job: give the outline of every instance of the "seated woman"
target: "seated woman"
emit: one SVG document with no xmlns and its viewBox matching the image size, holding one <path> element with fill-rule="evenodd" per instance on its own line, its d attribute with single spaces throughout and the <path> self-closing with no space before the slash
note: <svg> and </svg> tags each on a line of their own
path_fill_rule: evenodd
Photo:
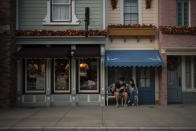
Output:
<svg viewBox="0 0 196 131">
<path fill-rule="evenodd" d="M 122 77 L 121 77 L 117 83 L 116 82 L 115 87 L 114 94 L 116 98 L 116 106 L 118 109 L 119 105 L 119 96 L 124 97 L 124 107 L 128 107 L 127 102 L 128 98 L 127 87 L 124 81 L 126 80 Z"/>
<path fill-rule="evenodd" d="M 137 105 L 138 105 L 138 90 L 135 84 L 133 79 L 130 79 L 129 86 L 129 94 L 128 92 L 129 100 L 129 104 L 132 104 L 132 106 Z"/>
</svg>

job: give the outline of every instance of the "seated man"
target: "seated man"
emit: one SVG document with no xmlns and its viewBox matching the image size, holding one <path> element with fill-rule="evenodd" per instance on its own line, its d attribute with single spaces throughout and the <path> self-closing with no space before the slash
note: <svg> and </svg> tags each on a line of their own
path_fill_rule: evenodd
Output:
<svg viewBox="0 0 196 131">
<path fill-rule="evenodd" d="M 128 97 L 127 89 L 126 85 L 124 81 L 124 79 L 122 76 L 117 83 L 116 82 L 115 87 L 114 94 L 116 98 L 116 106 L 118 109 L 119 105 L 119 96 L 124 97 L 124 107 L 128 107 L 127 103 Z"/>
</svg>

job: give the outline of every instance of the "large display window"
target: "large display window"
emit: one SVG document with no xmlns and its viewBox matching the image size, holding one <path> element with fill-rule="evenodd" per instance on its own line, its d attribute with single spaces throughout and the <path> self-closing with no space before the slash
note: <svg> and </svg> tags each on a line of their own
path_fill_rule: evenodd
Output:
<svg viewBox="0 0 196 131">
<path fill-rule="evenodd" d="M 80 61 L 79 59 L 78 66 L 78 88 L 79 86 L 78 91 L 80 93 L 98 93 L 99 91 L 99 60 L 97 59 L 81 59 Z"/>
<path fill-rule="evenodd" d="M 70 91 L 70 61 L 66 59 L 55 59 L 54 62 L 54 93 L 69 93 Z"/>
<path fill-rule="evenodd" d="M 46 61 L 43 59 L 26 59 L 25 62 L 25 93 L 43 93 L 45 92 L 46 74 Z"/>
</svg>

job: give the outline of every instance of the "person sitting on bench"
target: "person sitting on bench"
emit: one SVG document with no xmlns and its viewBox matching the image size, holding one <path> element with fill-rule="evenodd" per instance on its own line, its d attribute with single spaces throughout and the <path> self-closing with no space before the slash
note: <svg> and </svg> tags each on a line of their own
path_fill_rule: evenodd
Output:
<svg viewBox="0 0 196 131">
<path fill-rule="evenodd" d="M 119 105 L 119 96 L 124 97 L 124 107 L 128 107 L 127 102 L 128 98 L 127 87 L 126 86 L 124 77 L 121 77 L 117 83 L 115 84 L 115 88 L 114 93 L 116 100 L 116 106 L 118 109 Z"/>
</svg>

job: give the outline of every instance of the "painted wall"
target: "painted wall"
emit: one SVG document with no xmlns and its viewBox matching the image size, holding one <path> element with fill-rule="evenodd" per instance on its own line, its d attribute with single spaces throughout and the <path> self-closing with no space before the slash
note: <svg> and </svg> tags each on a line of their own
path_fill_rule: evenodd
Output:
<svg viewBox="0 0 196 131">
<path fill-rule="evenodd" d="M 144 0 L 138 0 L 139 8 L 138 6 L 139 14 L 139 23 L 142 24 L 152 24 L 157 25 L 158 21 L 157 10 L 158 12 L 158 1 L 156 0 L 152 0 L 151 7 L 150 9 L 146 9 L 146 5 Z M 114 24 L 123 24 L 123 0 L 119 0 L 117 6 L 117 8 L 113 10 L 111 4 L 111 0 L 106 0 L 106 15 L 107 25 Z"/>
<path fill-rule="evenodd" d="M 158 38 L 156 35 L 156 38 L 151 41 L 151 39 L 149 38 L 139 38 L 139 42 L 135 37 L 123 39 L 124 38 L 115 38 L 111 40 L 109 37 L 106 47 L 106 49 L 116 50 L 115 49 L 120 50 L 118 49 L 127 50 L 155 50 L 159 49 L 158 42 Z M 158 1 L 154 0 L 152 0 L 151 7 L 150 9 L 146 9 L 146 5 L 144 0 L 138 0 L 139 8 L 138 6 L 139 14 L 139 23 L 142 24 L 150 24 L 157 25 L 158 23 L 158 13 L 157 15 L 158 7 Z M 112 1 L 108 0 L 106 2 L 106 25 L 117 24 L 123 24 L 123 0 L 119 0 L 117 6 L 117 8 L 113 10 L 111 6 L 111 2 Z"/>
<path fill-rule="evenodd" d="M 158 35 L 156 35 L 155 39 L 145 38 L 145 37 L 137 39 L 135 37 L 123 38 L 111 38 L 113 39 L 108 38 L 107 40 L 106 49 L 109 50 L 157 50 L 159 49 L 158 40 Z M 146 5 L 144 0 L 138 0 L 139 8 L 138 6 L 139 14 L 139 24 L 149 24 L 158 25 L 158 1 L 156 0 L 152 0 L 151 8 L 150 9 L 146 9 Z M 119 0 L 117 6 L 117 8 L 113 10 L 111 6 L 111 2 L 110 0 L 106 0 L 106 24 L 107 26 L 113 24 L 123 24 L 123 0 Z M 159 75 L 157 69 L 155 71 L 155 100 L 157 104 L 159 100 Z M 136 72 L 133 67 L 133 76 L 132 76 L 135 80 L 136 76 Z"/>
<path fill-rule="evenodd" d="M 81 23 L 79 25 L 75 26 L 43 26 L 42 24 L 47 12 L 47 0 L 19 0 L 19 29 L 24 30 L 24 29 L 29 30 L 27 29 L 32 30 L 36 29 L 41 30 L 39 29 L 56 30 L 75 29 L 81 30 L 79 29 L 84 29 L 84 21 L 85 11 L 85 7 L 90 7 L 90 22 L 89 29 L 102 29 L 103 27 L 103 0 L 77 0 L 75 1 L 75 5 L 76 15 L 78 19 L 79 19 Z"/>
</svg>

